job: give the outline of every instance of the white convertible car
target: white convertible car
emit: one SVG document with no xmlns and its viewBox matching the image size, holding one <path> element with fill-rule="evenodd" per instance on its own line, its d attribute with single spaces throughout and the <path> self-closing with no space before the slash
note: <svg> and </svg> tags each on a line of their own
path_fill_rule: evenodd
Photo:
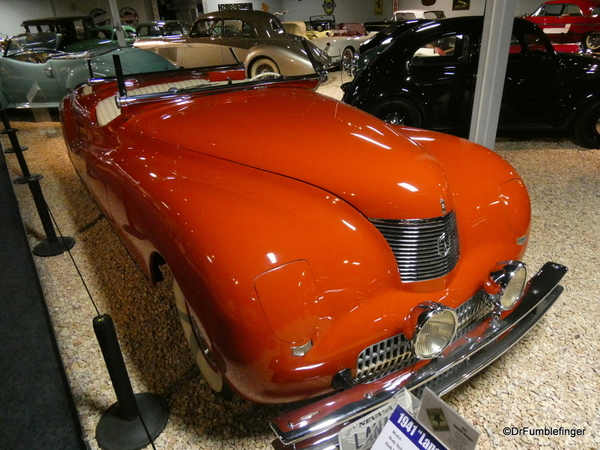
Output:
<svg viewBox="0 0 600 450">
<path fill-rule="evenodd" d="M 362 24 L 356 23 L 342 23 L 334 25 L 332 29 L 320 31 L 314 30 L 307 30 L 305 22 L 299 21 L 282 22 L 287 33 L 294 34 L 305 37 L 324 52 L 331 58 L 333 64 L 341 63 L 343 68 L 350 64 L 360 45 L 375 33 L 369 33 Z"/>
</svg>

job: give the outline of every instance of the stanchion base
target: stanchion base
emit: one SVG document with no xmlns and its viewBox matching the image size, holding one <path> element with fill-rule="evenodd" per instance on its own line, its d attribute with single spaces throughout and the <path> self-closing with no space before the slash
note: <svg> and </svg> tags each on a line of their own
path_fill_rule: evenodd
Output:
<svg viewBox="0 0 600 450">
<path fill-rule="evenodd" d="M 10 147 L 4 150 L 5 155 L 6 154 L 10 154 L 15 153 L 15 149 L 12 147 Z M 20 149 L 20 151 L 25 151 L 29 148 L 26 146 L 21 146 Z"/>
<path fill-rule="evenodd" d="M 43 178 L 43 176 L 39 174 L 31 174 L 28 176 L 21 176 L 14 179 L 13 180 L 13 184 L 20 184 L 18 185 L 27 184 L 36 181 L 37 181 Z"/>
<path fill-rule="evenodd" d="M 36 245 L 32 251 L 34 255 L 42 257 L 46 257 L 55 256 L 61 254 L 70 249 L 75 245 L 75 239 L 69 236 L 61 236 L 63 237 L 58 237 L 58 241 L 53 243 L 49 242 L 47 239 L 43 241 Z"/>
<path fill-rule="evenodd" d="M 101 417 L 96 428 L 96 439 L 100 448 L 104 450 L 136 450 L 147 446 L 159 436 L 164 429 L 168 421 L 169 411 L 166 400 L 160 395 L 149 393 L 139 393 L 135 395 L 140 416 L 131 421 L 122 420 L 118 415 L 118 402 L 109 407 Z"/>
</svg>

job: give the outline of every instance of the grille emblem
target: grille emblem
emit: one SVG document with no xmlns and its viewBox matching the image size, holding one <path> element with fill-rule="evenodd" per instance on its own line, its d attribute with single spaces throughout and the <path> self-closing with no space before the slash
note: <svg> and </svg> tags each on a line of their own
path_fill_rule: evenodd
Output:
<svg viewBox="0 0 600 450">
<path fill-rule="evenodd" d="M 440 256 L 443 257 L 447 256 L 450 250 L 450 244 L 448 236 L 444 231 L 439 237 L 437 241 L 437 251 Z"/>
</svg>

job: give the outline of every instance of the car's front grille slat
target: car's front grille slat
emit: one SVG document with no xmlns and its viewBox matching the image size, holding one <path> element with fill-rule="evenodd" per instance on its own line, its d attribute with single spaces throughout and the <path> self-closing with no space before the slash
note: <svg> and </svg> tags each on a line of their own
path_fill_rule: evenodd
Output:
<svg viewBox="0 0 600 450">
<path fill-rule="evenodd" d="M 412 358 L 410 343 L 402 334 L 400 334 L 374 344 L 368 347 L 361 352 L 357 361 L 357 370 L 355 379 L 361 382 L 370 381 L 377 379 L 386 374 L 399 369 L 407 365 Z"/>
<path fill-rule="evenodd" d="M 357 358 L 357 367 L 355 378 L 359 382 L 369 382 L 380 378 L 388 374 L 405 368 L 415 363 L 417 360 L 412 351 L 412 344 L 402 333 L 376 343 L 364 349 Z M 457 331 L 455 339 L 460 338 L 489 317 L 494 308 L 483 289 L 474 296 L 455 309 L 458 319 Z"/>
</svg>

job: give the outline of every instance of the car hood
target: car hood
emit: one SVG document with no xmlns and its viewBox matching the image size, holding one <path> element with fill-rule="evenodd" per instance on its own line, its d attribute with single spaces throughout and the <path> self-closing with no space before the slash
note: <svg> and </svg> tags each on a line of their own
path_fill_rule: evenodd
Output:
<svg viewBox="0 0 600 450">
<path fill-rule="evenodd" d="M 392 127 L 363 112 L 306 89 L 278 87 L 225 93 L 197 98 L 192 101 L 158 106 L 142 113 L 136 111 L 132 116 L 134 131 L 169 145 L 288 177 L 316 186 L 347 201 L 369 218 L 403 219 L 439 217 L 442 213 L 441 203 L 452 208 L 452 200 L 445 175 L 437 160 L 417 142 L 404 136 L 399 127 Z M 451 139 L 446 136 L 432 133 L 423 139 Z"/>
</svg>

